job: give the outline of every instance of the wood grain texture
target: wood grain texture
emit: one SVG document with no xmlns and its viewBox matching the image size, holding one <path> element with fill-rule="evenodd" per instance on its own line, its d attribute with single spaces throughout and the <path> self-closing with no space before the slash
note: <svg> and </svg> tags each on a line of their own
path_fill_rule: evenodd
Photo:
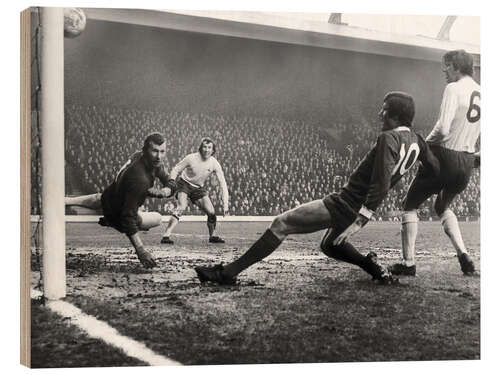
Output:
<svg viewBox="0 0 500 375">
<path fill-rule="evenodd" d="M 31 140 L 30 121 L 31 117 L 30 113 L 31 109 L 31 39 L 31 9 L 29 8 L 20 13 L 20 22 L 21 28 L 20 32 L 21 64 L 20 69 L 21 81 L 20 116 L 21 120 L 20 129 L 21 142 L 20 153 L 20 180 L 21 184 L 20 189 L 20 226 L 21 230 L 20 237 L 20 302 L 21 316 L 20 323 L 21 327 L 20 348 L 20 360 L 21 364 L 30 367 L 31 342 L 30 337 L 31 330 L 30 321 L 30 237 L 31 233 L 30 226 L 30 194 L 31 178 L 30 174 L 31 170 Z"/>
</svg>

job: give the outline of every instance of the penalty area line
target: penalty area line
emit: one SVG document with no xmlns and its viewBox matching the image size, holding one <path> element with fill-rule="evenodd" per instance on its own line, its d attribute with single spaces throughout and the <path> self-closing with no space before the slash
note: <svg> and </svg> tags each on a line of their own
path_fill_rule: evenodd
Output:
<svg viewBox="0 0 500 375">
<path fill-rule="evenodd" d="M 45 305 L 52 311 L 65 318 L 69 319 L 71 323 L 82 330 L 91 337 L 99 339 L 110 345 L 120 349 L 128 356 L 135 358 L 152 366 L 179 366 L 183 364 L 153 352 L 142 343 L 122 335 L 117 330 L 106 323 L 84 313 L 80 309 L 69 303 L 64 301 L 57 300 L 55 301 L 47 301 Z M 42 293 L 32 289 L 31 294 L 32 299 L 41 297 Z"/>
</svg>

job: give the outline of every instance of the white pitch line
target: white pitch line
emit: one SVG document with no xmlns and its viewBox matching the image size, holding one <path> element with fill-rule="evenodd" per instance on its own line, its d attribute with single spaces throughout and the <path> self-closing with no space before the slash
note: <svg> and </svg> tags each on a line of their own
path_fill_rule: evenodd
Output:
<svg viewBox="0 0 500 375">
<path fill-rule="evenodd" d="M 183 364 L 158 354 L 147 348 L 144 344 L 124 336 L 106 323 L 86 314 L 76 307 L 69 303 L 64 301 L 57 300 L 55 301 L 47 301 L 46 305 L 49 309 L 65 318 L 69 318 L 71 323 L 75 325 L 87 333 L 90 337 L 99 339 L 110 345 L 118 348 L 124 351 L 126 355 L 135 358 L 152 366 L 178 366 Z M 43 293 L 32 289 L 31 292 L 31 298 L 39 298 Z"/>
</svg>

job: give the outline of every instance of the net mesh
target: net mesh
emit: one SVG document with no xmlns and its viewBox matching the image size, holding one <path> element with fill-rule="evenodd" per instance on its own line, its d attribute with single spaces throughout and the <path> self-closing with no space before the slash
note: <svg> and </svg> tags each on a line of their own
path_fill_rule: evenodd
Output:
<svg viewBox="0 0 500 375">
<path fill-rule="evenodd" d="M 41 63 L 40 59 L 41 53 L 41 34 L 40 7 L 31 13 L 31 114 L 31 215 L 38 215 L 37 219 L 32 225 L 31 241 L 32 245 L 32 256 L 31 267 L 32 271 L 38 271 L 39 276 L 37 284 L 35 288 L 43 292 L 42 259 L 42 192 L 41 145 L 40 103 L 40 99 L 42 90 L 40 77 Z"/>
</svg>

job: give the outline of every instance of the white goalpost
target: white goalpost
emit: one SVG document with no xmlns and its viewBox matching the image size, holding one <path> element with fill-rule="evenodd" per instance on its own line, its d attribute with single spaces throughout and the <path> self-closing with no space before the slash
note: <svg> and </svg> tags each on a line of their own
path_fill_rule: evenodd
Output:
<svg viewBox="0 0 500 375">
<path fill-rule="evenodd" d="M 42 32 L 41 55 L 41 84 L 42 90 L 40 111 L 41 115 L 42 200 L 43 232 L 43 283 L 44 297 L 51 301 L 66 297 L 65 237 L 65 214 L 64 197 L 65 191 L 64 164 L 64 25 L 63 8 L 53 7 L 44 7 L 41 13 Z"/>
</svg>

